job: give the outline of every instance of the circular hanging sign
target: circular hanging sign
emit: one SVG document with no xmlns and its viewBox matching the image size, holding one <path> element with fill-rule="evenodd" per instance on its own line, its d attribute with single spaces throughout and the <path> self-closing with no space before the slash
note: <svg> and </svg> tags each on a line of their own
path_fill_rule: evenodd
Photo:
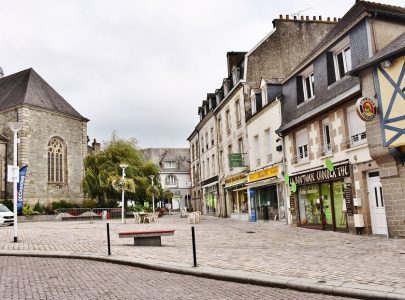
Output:
<svg viewBox="0 0 405 300">
<path fill-rule="evenodd" d="M 362 97 L 357 100 L 356 105 L 356 110 L 359 117 L 364 121 L 370 121 L 374 118 L 377 113 L 377 105 L 376 103 L 373 99 L 365 97 Z"/>
</svg>

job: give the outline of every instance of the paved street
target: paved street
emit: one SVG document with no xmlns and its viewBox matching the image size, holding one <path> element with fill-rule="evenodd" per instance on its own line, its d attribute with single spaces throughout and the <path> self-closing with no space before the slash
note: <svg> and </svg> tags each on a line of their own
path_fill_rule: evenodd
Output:
<svg viewBox="0 0 405 300">
<path fill-rule="evenodd" d="M 279 289 L 229 282 L 225 282 L 197 277 L 160 272 L 127 266 L 84 260 L 76 260 L 53 258 L 0 257 L 0 268 L 4 274 L 8 274 L 12 276 L 0 276 L 0 299 L 5 300 L 20 299 L 58 299 L 96 299 L 191 299 L 230 299 L 234 300 L 243 299 L 320 299 L 332 300 L 346 299 L 341 297 L 309 294 L 285 289 Z"/>
<path fill-rule="evenodd" d="M 191 229 L 186 219 L 182 219 L 177 215 L 160 218 L 158 223 L 146 224 L 134 224 L 130 218 L 125 225 L 116 220 L 110 223 L 112 250 L 112 256 L 108 258 L 142 264 L 187 270 L 188 272 L 217 273 L 259 280 L 286 280 L 295 286 L 302 284 L 338 289 L 353 289 L 359 291 L 369 290 L 384 293 L 395 293 L 390 295 L 405 300 L 405 239 L 388 239 L 380 237 L 356 236 L 343 233 L 328 232 L 291 227 L 279 222 L 264 222 L 250 223 L 242 221 L 203 216 L 201 223 L 195 225 L 196 232 L 198 269 L 192 267 Z M 19 223 L 19 243 L 13 243 L 13 228 L 0 228 L 0 254 L 14 253 L 29 254 L 76 255 L 107 258 L 106 226 L 104 221 L 97 221 L 93 223 L 82 221 L 58 222 Z M 133 247 L 133 239 L 118 239 L 118 232 L 147 229 L 168 229 L 173 227 L 176 231 L 174 236 L 162 238 L 163 247 Z"/>
</svg>

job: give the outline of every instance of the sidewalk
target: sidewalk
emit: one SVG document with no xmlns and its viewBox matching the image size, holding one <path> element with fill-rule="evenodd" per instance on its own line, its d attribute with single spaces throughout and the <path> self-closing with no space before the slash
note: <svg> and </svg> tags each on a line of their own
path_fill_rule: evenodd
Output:
<svg viewBox="0 0 405 300">
<path fill-rule="evenodd" d="M 334 295 L 379 299 L 405 299 L 405 240 L 353 235 L 291 227 L 279 222 L 251 222 L 203 216 L 201 223 L 195 225 L 198 268 L 193 268 L 191 237 L 191 225 L 177 215 L 161 217 L 158 223 L 146 224 L 134 224 L 132 219 L 128 219 L 126 224 L 121 224 L 119 220 L 110 220 L 111 256 L 107 256 L 106 221 L 96 221 L 92 223 L 84 221 L 19 223 L 18 243 L 13 243 L 13 227 L 0 228 L 0 255 L 25 255 L 85 258 L 129 264 L 153 269 L 225 280 L 319 292 Z M 162 247 L 134 247 L 132 239 L 118 239 L 118 231 L 150 229 L 176 229 L 174 237 L 162 237 Z"/>
</svg>

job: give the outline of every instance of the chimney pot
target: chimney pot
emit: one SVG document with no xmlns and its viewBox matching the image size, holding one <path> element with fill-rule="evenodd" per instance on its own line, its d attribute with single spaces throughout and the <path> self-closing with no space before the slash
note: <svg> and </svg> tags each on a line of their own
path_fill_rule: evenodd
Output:
<svg viewBox="0 0 405 300">
<path fill-rule="evenodd" d="M 334 17 L 333 20 L 335 23 L 337 21 L 336 17 Z"/>
<path fill-rule="evenodd" d="M 279 19 L 283 19 L 283 15 L 279 15 Z"/>
<path fill-rule="evenodd" d="M 317 21 L 316 20 L 316 16 L 313 16 L 313 20 Z"/>
<path fill-rule="evenodd" d="M 306 16 L 306 20 L 308 21 L 309 20 L 309 16 Z"/>
<path fill-rule="evenodd" d="M 301 16 L 301 20 L 304 20 L 304 16 Z"/>
<path fill-rule="evenodd" d="M 289 20 L 289 15 L 286 15 L 286 20 Z"/>
<path fill-rule="evenodd" d="M 297 16 L 294 16 L 294 20 L 297 20 Z"/>
<path fill-rule="evenodd" d="M 327 17 L 327 21 L 330 21 L 330 17 Z"/>
</svg>

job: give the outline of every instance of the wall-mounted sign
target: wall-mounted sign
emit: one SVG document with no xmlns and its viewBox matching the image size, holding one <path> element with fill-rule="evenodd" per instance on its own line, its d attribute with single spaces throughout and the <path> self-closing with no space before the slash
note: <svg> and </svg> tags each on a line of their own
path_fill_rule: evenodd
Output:
<svg viewBox="0 0 405 300">
<path fill-rule="evenodd" d="M 291 193 L 290 197 L 289 201 L 290 199 L 290 211 L 291 215 L 295 215 L 296 214 L 295 205 L 295 198 L 294 193 Z"/>
<path fill-rule="evenodd" d="M 248 181 L 251 182 L 260 180 L 272 177 L 276 177 L 278 175 L 279 171 L 279 169 L 277 165 L 269 168 L 264 169 L 259 171 L 254 172 L 248 175 Z"/>
<path fill-rule="evenodd" d="M 294 181 L 297 185 L 301 185 L 328 181 L 340 179 L 350 176 L 350 165 L 347 163 L 339 166 L 334 166 L 333 171 L 329 171 L 329 170 L 325 168 L 301 174 L 295 175 L 290 176 L 290 186 Z"/>
<path fill-rule="evenodd" d="M 374 118 L 377 113 L 377 106 L 376 102 L 372 99 L 367 97 L 362 97 L 357 100 L 356 105 L 356 111 L 359 117 L 364 121 L 370 121 Z"/>
<path fill-rule="evenodd" d="M 230 168 L 237 167 L 243 167 L 243 157 L 242 153 L 232 153 L 228 155 L 229 160 L 229 164 Z"/>
<path fill-rule="evenodd" d="M 353 202 L 351 185 L 350 183 L 346 183 L 345 185 L 344 192 L 344 196 L 346 204 L 346 211 L 347 215 L 352 216 L 353 214 Z"/>
</svg>

